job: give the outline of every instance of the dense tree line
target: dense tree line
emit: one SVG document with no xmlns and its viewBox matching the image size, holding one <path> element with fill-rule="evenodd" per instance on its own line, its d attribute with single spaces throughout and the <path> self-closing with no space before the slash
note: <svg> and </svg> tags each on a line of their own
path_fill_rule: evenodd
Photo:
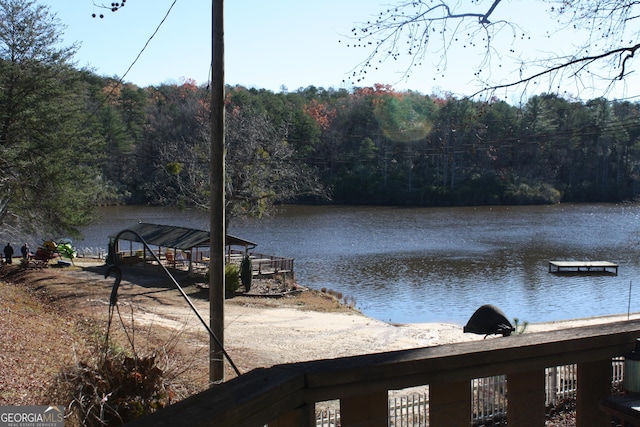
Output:
<svg viewBox="0 0 640 427">
<path fill-rule="evenodd" d="M 494 98 L 487 103 L 446 95 L 426 95 L 411 91 L 399 92 L 384 84 L 347 91 L 310 86 L 288 93 L 241 87 L 226 87 L 226 189 L 229 217 L 267 214 L 275 204 L 288 202 L 425 206 L 575 202 L 614 202 L 636 199 L 638 166 L 640 158 L 640 104 L 596 98 L 586 102 L 550 94 L 535 96 L 516 106 Z M 47 10 L 30 1 L 0 0 L 0 155 L 0 224 L 5 232 L 10 227 L 68 233 L 89 220 L 92 209 L 99 204 L 131 203 L 207 207 L 209 196 L 209 90 L 190 81 L 142 88 L 70 66 L 75 47 L 57 48 L 57 23 Z"/>
<path fill-rule="evenodd" d="M 378 85 L 353 91 L 316 88 L 312 86 L 289 93 L 229 86 L 227 92 L 228 196 L 233 214 L 263 213 L 271 203 L 288 201 L 427 206 L 436 205 L 511 204 L 552 203 L 563 201 L 611 202 L 635 199 L 640 127 L 639 105 L 631 102 L 611 102 L 601 98 L 583 102 L 549 94 L 531 97 L 523 106 L 512 106 L 503 101 L 479 102 L 447 96 L 428 96 L 413 92 L 396 92 L 390 86 Z M 109 143 L 107 161 L 99 163 L 104 177 L 124 203 L 207 205 L 208 130 L 208 91 L 192 82 L 144 88 L 127 85 L 113 92 L 105 79 L 96 94 L 110 91 L 110 102 L 101 111 L 103 136 Z"/>
</svg>

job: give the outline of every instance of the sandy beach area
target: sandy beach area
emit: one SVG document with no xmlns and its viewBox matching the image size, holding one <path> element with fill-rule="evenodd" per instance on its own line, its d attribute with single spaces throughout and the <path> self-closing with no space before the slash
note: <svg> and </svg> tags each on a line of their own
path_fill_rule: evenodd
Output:
<svg viewBox="0 0 640 427">
<path fill-rule="evenodd" d="M 308 291 L 308 295 L 277 298 L 239 296 L 225 300 L 224 343 L 226 350 L 242 373 L 258 368 L 280 364 L 424 347 L 466 341 L 486 339 L 483 335 L 463 333 L 463 325 L 446 323 L 393 324 L 367 317 L 357 311 L 340 306 L 337 301 Z M 134 332 L 136 349 L 157 351 L 158 346 L 171 347 L 182 357 L 194 359 L 188 362 L 199 366 L 192 371 L 206 371 L 209 340 L 205 327 L 189 307 L 174 286 L 148 268 L 126 269 L 118 294 L 119 303 L 117 315 L 113 321 L 111 334 L 120 334 L 124 344 L 132 338 L 125 335 Z M 35 292 L 45 295 L 49 306 L 62 308 L 73 315 L 95 319 L 99 325 L 106 325 L 109 311 L 109 298 L 114 281 L 113 277 L 104 277 L 105 270 L 100 262 L 77 260 L 74 268 L 18 269 L 6 279 L 19 281 Z M 534 324 L 528 324 L 527 333 L 624 320 L 629 317 L 620 315 Z M 208 292 L 191 284 L 184 289 L 207 325 L 209 312 Z M 636 313 L 628 318 L 637 319 L 640 315 Z"/>
<path fill-rule="evenodd" d="M 225 340 L 232 348 L 239 348 L 260 354 L 264 361 L 271 364 L 293 362 L 322 358 L 331 358 L 361 354 L 424 347 L 458 342 L 484 339 L 482 335 L 463 333 L 463 325 L 444 323 L 426 323 L 399 325 L 394 325 L 358 314 L 314 312 L 285 307 L 275 307 L 259 309 L 232 304 L 227 306 L 225 314 L 226 323 Z M 533 324 L 529 324 L 525 330 L 530 333 L 626 320 L 628 315 L 614 315 L 610 316 Z M 638 313 L 630 315 L 631 320 L 640 318 Z M 498 337 L 492 336 L 486 339 Z"/>
<path fill-rule="evenodd" d="M 226 300 L 224 316 L 225 320 L 224 341 L 227 351 L 244 373 L 254 368 L 278 364 L 432 346 L 458 342 L 485 339 L 484 335 L 463 333 L 463 324 L 440 323 L 392 324 L 368 317 L 354 310 L 319 310 L 299 301 L 294 297 L 281 299 L 239 297 Z M 174 287 L 153 284 L 150 275 L 139 276 L 131 273 L 125 273 L 120 290 L 120 300 L 124 305 L 130 304 L 134 307 L 136 324 L 152 328 L 162 327 L 190 335 L 204 347 L 208 346 L 208 340 L 203 326 L 186 304 Z M 80 299 L 76 305 L 86 305 L 99 316 L 105 309 L 113 279 L 99 276 L 104 270 L 85 270 L 66 273 L 79 279 L 94 291 Z M 526 329 L 528 333 L 640 318 L 640 313 L 634 313 L 552 322 L 529 324 Z M 187 292 L 200 314 L 208 323 L 209 307 L 207 294 L 190 287 Z M 486 339 L 499 338 L 495 335 Z"/>
</svg>

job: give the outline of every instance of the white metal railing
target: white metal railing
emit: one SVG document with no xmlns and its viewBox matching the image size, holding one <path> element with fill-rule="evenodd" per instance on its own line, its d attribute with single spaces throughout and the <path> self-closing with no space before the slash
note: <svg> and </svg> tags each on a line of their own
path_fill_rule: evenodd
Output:
<svg viewBox="0 0 640 427">
<path fill-rule="evenodd" d="M 106 249 L 102 247 L 77 247 L 76 250 L 79 257 L 86 257 L 102 259 L 106 258 Z"/>
<path fill-rule="evenodd" d="M 507 405 L 506 396 L 506 377 L 503 375 L 476 379 L 471 381 L 472 393 L 472 419 L 481 421 L 492 420 L 500 420 L 505 418 Z"/>
<path fill-rule="evenodd" d="M 336 427 L 340 425 L 339 409 L 334 409 L 329 408 L 316 412 L 316 427 Z"/>
<path fill-rule="evenodd" d="M 421 393 L 414 393 L 409 395 L 396 397 L 389 399 L 389 426 L 398 427 L 428 426 L 428 391 Z"/>
</svg>

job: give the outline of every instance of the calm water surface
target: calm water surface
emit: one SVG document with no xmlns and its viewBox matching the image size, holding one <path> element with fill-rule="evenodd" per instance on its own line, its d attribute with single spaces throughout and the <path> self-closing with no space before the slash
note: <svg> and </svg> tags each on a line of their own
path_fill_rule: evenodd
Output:
<svg viewBox="0 0 640 427">
<path fill-rule="evenodd" d="M 230 223 L 228 233 L 258 243 L 256 251 L 294 258 L 297 282 L 315 289 L 328 288 L 355 299 L 356 305 L 364 314 L 381 320 L 402 323 L 447 321 L 463 325 L 480 305 L 490 303 L 498 306 L 511 318 L 535 322 L 624 313 L 640 310 L 640 221 L 640 205 L 567 205 L 516 207 L 436 208 L 348 207 L 288 206 L 273 218 Z M 109 235 L 140 221 L 184 226 L 209 230 L 207 213 L 161 208 L 135 207 L 110 207 L 101 210 L 101 221 L 85 229 L 86 240 L 76 242 L 78 247 L 106 247 Z M 620 263 L 619 276 L 560 276 L 548 273 L 548 260 L 604 260 Z"/>
</svg>

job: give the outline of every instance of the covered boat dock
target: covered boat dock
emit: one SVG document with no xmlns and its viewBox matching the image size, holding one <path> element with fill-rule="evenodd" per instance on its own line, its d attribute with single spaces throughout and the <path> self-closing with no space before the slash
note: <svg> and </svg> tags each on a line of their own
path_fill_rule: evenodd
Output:
<svg viewBox="0 0 640 427">
<path fill-rule="evenodd" d="M 124 263 L 145 262 L 154 262 L 156 258 L 145 250 L 138 235 L 153 249 L 156 256 L 169 267 L 187 269 L 189 272 L 208 269 L 210 253 L 210 235 L 208 231 L 176 226 L 146 223 L 139 223 L 122 230 L 118 242 L 118 246 L 115 250 L 120 261 Z M 225 243 L 226 249 L 225 262 L 239 264 L 244 256 L 248 255 L 252 260 L 254 275 L 266 275 L 284 272 L 293 272 L 293 259 L 256 253 L 252 251 L 258 244 L 227 234 Z M 124 240 L 129 242 L 129 248 L 121 247 Z M 110 236 L 111 241 L 116 238 L 117 233 Z"/>
</svg>

